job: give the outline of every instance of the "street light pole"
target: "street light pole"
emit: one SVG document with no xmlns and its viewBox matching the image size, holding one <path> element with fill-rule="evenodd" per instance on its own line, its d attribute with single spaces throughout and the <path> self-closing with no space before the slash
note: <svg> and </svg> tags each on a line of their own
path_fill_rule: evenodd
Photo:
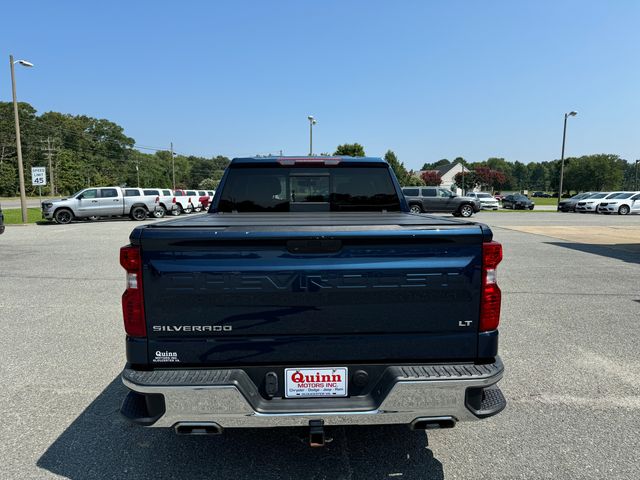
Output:
<svg viewBox="0 0 640 480">
<path fill-rule="evenodd" d="M 27 211 L 26 198 L 23 163 L 21 146 L 21 142 L 18 107 L 16 91 L 15 72 L 15 63 L 19 63 L 24 66 L 29 67 L 34 65 L 24 60 L 14 61 L 13 55 L 10 55 L 10 65 L 12 85 L 12 90 L 14 113 L 16 140 L 16 147 L 18 166 L 21 210 L 22 222 L 27 224 Z"/>
<path fill-rule="evenodd" d="M 638 165 L 640 162 L 640 160 L 636 159 L 638 160 L 635 160 L 635 178 L 634 187 L 637 192 L 638 190 Z"/>
<path fill-rule="evenodd" d="M 308 119 L 310 123 L 310 139 L 309 156 L 313 156 L 313 126 L 317 123 L 314 117 L 310 115 L 309 114 Z"/>
<path fill-rule="evenodd" d="M 566 138 L 567 120 L 569 116 L 576 116 L 578 112 L 573 111 L 564 114 L 564 123 L 562 143 L 561 158 L 561 167 L 559 187 L 558 198 L 558 207 L 561 200 L 563 185 L 564 164 L 565 144 Z"/>
<path fill-rule="evenodd" d="M 175 192 L 176 187 L 175 174 L 175 165 L 173 148 L 173 144 L 171 141 L 170 147 L 170 151 L 172 163 L 172 177 L 173 189 Z"/>
</svg>

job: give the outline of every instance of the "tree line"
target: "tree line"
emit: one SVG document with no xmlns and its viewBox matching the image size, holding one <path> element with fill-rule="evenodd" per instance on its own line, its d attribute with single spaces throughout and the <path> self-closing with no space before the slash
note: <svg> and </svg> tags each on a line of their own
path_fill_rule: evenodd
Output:
<svg viewBox="0 0 640 480">
<path fill-rule="evenodd" d="M 443 159 L 430 163 L 424 163 L 421 170 L 422 174 L 406 168 L 393 151 L 388 150 L 384 157 L 393 169 L 401 185 L 406 186 L 437 185 L 441 183 L 435 169 L 459 162 L 471 171 L 463 175 L 455 175 L 455 186 L 468 189 L 476 187 L 488 190 L 521 191 L 525 190 L 558 191 L 561 165 L 560 160 L 524 163 L 516 160 L 512 162 L 503 158 L 491 157 L 484 161 L 470 162 L 459 156 L 452 160 Z M 593 154 L 579 157 L 570 157 L 565 159 L 563 193 L 606 190 L 636 190 L 636 169 L 635 162 L 630 162 L 614 154 Z M 338 147 L 336 154 L 357 154 L 353 156 L 365 156 L 364 149 L 360 144 L 346 144 Z"/>
<path fill-rule="evenodd" d="M 489 190 L 521 191 L 525 190 L 558 192 L 561 164 L 560 160 L 524 163 L 518 161 L 510 162 L 503 158 L 493 157 L 481 162 L 469 162 L 459 156 L 453 160 L 443 159 L 433 163 L 424 163 L 422 170 L 433 170 L 459 161 L 471 171 L 463 176 L 459 174 L 455 177 L 456 186 L 461 187 L 463 181 L 466 188 L 478 187 Z M 614 154 L 592 154 L 579 157 L 569 157 L 565 159 L 563 193 L 620 189 L 631 190 L 635 189 L 635 162 L 630 162 Z"/>
<path fill-rule="evenodd" d="M 45 195 L 67 195 L 86 187 L 100 185 L 113 185 L 173 188 L 173 165 L 175 165 L 176 188 L 194 188 L 215 189 L 230 159 L 220 155 L 209 158 L 174 153 L 173 163 L 170 148 L 166 150 L 137 146 L 134 139 L 126 135 L 122 127 L 111 121 L 87 116 L 49 112 L 39 115 L 29 103 L 20 102 L 19 107 L 22 152 L 27 195 L 36 195 L 39 188 L 31 185 L 31 166 L 46 166 L 48 185 L 42 189 Z M 16 196 L 18 191 L 18 176 L 13 108 L 12 103 L 0 102 L 0 196 Z M 53 169 L 55 192 L 51 191 L 49 162 Z"/>
<path fill-rule="evenodd" d="M 215 189 L 229 161 L 227 157 L 218 155 L 210 158 L 173 153 L 169 151 L 136 145 L 135 140 L 126 135 L 122 127 L 111 121 L 87 116 L 49 112 L 39 115 L 29 103 L 20 102 L 19 106 L 23 160 L 27 193 L 33 195 L 38 193 L 37 187 L 31 186 L 31 166 L 53 166 L 55 193 L 50 190 L 51 171 L 47 167 L 48 185 L 42 190 L 45 195 L 66 195 L 89 186 L 102 185 L 114 185 L 170 188 L 173 183 L 173 167 L 175 166 L 176 188 L 189 188 Z M 465 187 L 478 186 L 487 189 L 556 191 L 559 185 L 560 160 L 524 163 L 507 161 L 503 158 L 492 158 L 479 162 L 469 162 L 460 156 L 452 160 L 444 159 L 422 165 L 422 170 L 427 172 L 458 161 L 473 172 L 465 175 Z M 565 159 L 564 192 L 594 190 L 633 189 L 635 180 L 634 164 L 612 154 L 598 154 Z M 0 102 L 0 196 L 15 196 L 18 191 L 18 178 L 14 121 L 12 103 Z M 421 178 L 418 172 L 408 169 L 391 149 L 384 156 L 403 186 L 414 186 L 437 182 L 437 177 L 431 173 Z M 358 143 L 338 145 L 333 155 L 366 156 L 364 147 Z"/>
</svg>

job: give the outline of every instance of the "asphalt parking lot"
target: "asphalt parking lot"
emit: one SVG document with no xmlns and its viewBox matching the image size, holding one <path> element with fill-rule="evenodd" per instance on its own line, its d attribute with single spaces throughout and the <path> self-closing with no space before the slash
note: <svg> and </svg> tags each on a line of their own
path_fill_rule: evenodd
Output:
<svg viewBox="0 0 640 480">
<path fill-rule="evenodd" d="M 497 417 L 443 431 L 413 432 L 404 427 L 364 428 L 337 428 L 331 431 L 334 440 L 324 449 L 310 449 L 299 438 L 305 433 L 292 429 L 231 431 L 220 437 L 178 437 L 172 431 L 144 430 L 122 420 L 117 412 L 125 391 L 118 378 L 125 357 L 120 302 L 125 277 L 118 264 L 118 250 L 136 224 L 130 220 L 41 226 L 10 226 L 0 238 L 0 400 L 4 417 L 0 425 L 0 479 L 63 478 L 78 479 L 161 478 L 297 478 L 510 479 L 553 478 L 636 479 L 640 477 L 640 340 L 640 216 L 629 217 L 548 213 L 480 213 L 475 218 L 493 226 L 496 239 L 504 244 L 505 258 L 498 272 L 503 295 L 501 352 L 507 371 L 501 385 L 510 405 Z"/>
</svg>

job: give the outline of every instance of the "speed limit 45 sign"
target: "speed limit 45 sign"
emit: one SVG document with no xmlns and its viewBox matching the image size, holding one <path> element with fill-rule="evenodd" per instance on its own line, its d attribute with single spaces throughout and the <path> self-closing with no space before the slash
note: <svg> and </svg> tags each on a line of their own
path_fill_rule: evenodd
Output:
<svg viewBox="0 0 640 480">
<path fill-rule="evenodd" d="M 32 181 L 32 186 L 42 186 L 47 184 L 46 177 L 46 167 L 32 167 L 31 171 Z"/>
</svg>

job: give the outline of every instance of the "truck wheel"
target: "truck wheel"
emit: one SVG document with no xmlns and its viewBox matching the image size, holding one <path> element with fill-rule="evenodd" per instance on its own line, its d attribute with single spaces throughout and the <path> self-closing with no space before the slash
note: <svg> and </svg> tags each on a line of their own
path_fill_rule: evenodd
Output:
<svg viewBox="0 0 640 480">
<path fill-rule="evenodd" d="M 182 208 L 179 204 L 175 204 L 171 211 L 171 215 L 174 216 L 179 216 L 182 212 Z"/>
<path fill-rule="evenodd" d="M 192 213 L 193 211 L 193 206 L 192 204 L 188 204 L 186 208 L 183 209 L 183 213 L 188 214 Z"/>
<path fill-rule="evenodd" d="M 195 207 L 194 210 L 196 213 L 200 213 L 198 212 L 202 211 L 202 207 Z"/>
<path fill-rule="evenodd" d="M 422 209 L 417 205 L 411 205 L 410 210 L 411 213 L 416 214 L 422 213 Z"/>
<path fill-rule="evenodd" d="M 467 204 L 460 206 L 459 212 L 462 217 L 467 218 L 472 216 L 473 214 L 473 209 L 471 205 Z"/>
<path fill-rule="evenodd" d="M 147 216 L 147 210 L 143 207 L 140 206 L 132 208 L 132 209 L 130 213 L 130 217 L 134 220 L 138 221 L 145 220 Z"/>
<path fill-rule="evenodd" d="M 625 215 L 629 214 L 630 210 L 630 207 L 626 205 L 623 205 L 619 207 L 618 213 L 621 215 Z"/>
<path fill-rule="evenodd" d="M 74 216 L 71 210 L 67 209 L 60 209 L 55 212 L 54 217 L 56 223 L 61 224 L 67 224 L 71 222 L 73 220 Z"/>
<path fill-rule="evenodd" d="M 153 215 L 156 218 L 162 218 L 166 215 L 166 211 L 163 206 L 159 206 L 154 210 Z"/>
</svg>

